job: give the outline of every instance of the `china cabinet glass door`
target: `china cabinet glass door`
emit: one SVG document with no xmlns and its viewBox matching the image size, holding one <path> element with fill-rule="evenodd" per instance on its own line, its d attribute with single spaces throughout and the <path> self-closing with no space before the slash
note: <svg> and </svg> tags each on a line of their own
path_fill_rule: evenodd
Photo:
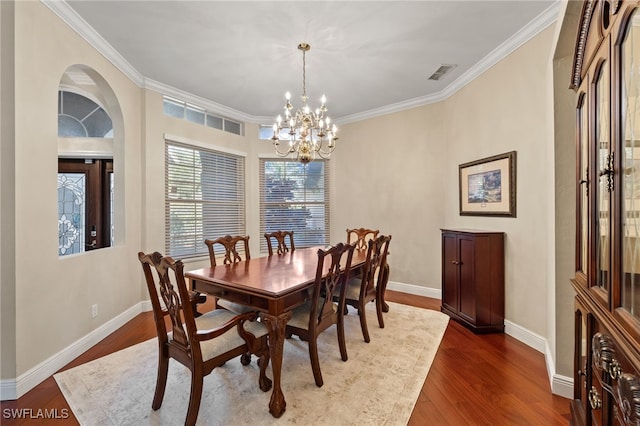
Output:
<svg viewBox="0 0 640 426">
<path fill-rule="evenodd" d="M 622 263 L 621 304 L 622 308 L 635 318 L 640 320 L 640 56 L 640 13 L 637 9 L 630 19 L 627 33 L 621 48 L 621 100 L 621 112 L 622 118 L 621 129 L 624 151 L 622 181 L 622 222 L 623 230 L 622 253 Z"/>
</svg>

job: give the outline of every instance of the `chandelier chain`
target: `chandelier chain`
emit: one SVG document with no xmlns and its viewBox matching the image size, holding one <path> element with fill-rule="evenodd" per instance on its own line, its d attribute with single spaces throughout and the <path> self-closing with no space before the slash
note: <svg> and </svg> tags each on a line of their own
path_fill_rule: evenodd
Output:
<svg viewBox="0 0 640 426">
<path fill-rule="evenodd" d="M 303 87 L 302 96 L 305 100 L 305 103 L 307 98 L 306 93 L 306 52 L 307 51 L 303 50 Z"/>
</svg>

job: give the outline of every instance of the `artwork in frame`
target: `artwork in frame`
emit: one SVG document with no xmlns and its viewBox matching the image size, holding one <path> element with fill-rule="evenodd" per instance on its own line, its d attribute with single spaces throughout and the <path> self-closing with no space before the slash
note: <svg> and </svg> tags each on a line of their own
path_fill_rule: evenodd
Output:
<svg viewBox="0 0 640 426">
<path fill-rule="evenodd" d="M 497 216 L 516 217 L 516 150 L 459 165 L 459 191 L 460 215 Z"/>
</svg>

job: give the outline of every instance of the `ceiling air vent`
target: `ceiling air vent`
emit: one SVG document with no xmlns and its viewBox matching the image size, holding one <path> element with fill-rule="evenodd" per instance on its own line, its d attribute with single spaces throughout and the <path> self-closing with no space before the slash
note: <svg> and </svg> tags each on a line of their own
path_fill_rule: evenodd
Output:
<svg viewBox="0 0 640 426">
<path fill-rule="evenodd" d="M 439 80 L 442 78 L 454 68 L 458 65 L 444 64 L 443 64 L 428 78 L 431 80 Z"/>
</svg>

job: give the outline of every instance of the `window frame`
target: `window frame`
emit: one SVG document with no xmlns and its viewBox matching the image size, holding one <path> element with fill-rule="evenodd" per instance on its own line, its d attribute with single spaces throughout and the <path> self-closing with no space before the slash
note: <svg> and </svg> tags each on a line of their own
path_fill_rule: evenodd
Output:
<svg viewBox="0 0 640 426">
<path fill-rule="evenodd" d="M 273 232 L 277 230 L 294 230 L 294 241 L 296 248 L 300 248 L 316 246 L 327 246 L 330 242 L 330 211 L 330 194 L 331 184 L 330 161 L 322 159 L 315 160 L 311 163 L 304 165 L 289 158 L 271 157 L 259 157 L 259 206 L 260 218 L 259 222 L 260 236 L 260 253 L 264 254 L 268 252 L 266 240 L 262 236 L 266 233 Z M 314 199 L 299 199 L 272 201 L 267 201 L 266 174 L 266 165 L 269 161 L 284 164 L 288 164 L 303 167 L 305 178 L 308 178 L 309 166 L 313 167 L 318 164 L 322 164 L 323 168 L 321 173 L 322 185 L 322 200 Z M 282 224 L 276 226 L 277 229 L 268 227 L 266 221 L 268 207 L 282 207 L 282 205 L 306 209 L 310 207 L 314 208 L 323 207 L 323 229 L 309 229 L 301 230 L 299 226 Z M 288 175 L 294 178 L 299 178 L 302 176 Z"/>
<path fill-rule="evenodd" d="M 246 154 L 165 135 L 165 180 L 164 184 L 165 206 L 165 252 L 171 256 L 182 259 L 208 256 L 208 249 L 204 243 L 204 239 L 214 239 L 228 234 L 235 235 L 246 234 Z M 191 170 L 193 180 L 184 183 L 193 187 L 193 197 L 176 198 L 174 181 L 170 180 L 170 168 L 177 165 L 171 163 L 170 147 L 193 152 L 194 160 L 197 153 L 208 155 L 207 166 L 220 173 L 207 175 L 211 197 L 207 198 L 202 194 L 202 182 L 197 182 L 198 166 Z M 191 239 L 190 246 L 180 246 L 176 231 L 178 224 L 171 219 L 182 208 L 191 209 L 193 214 L 191 218 L 193 227 L 183 240 L 186 244 Z M 235 167 L 219 169 L 214 167 L 213 159 L 235 163 Z M 215 193 L 235 197 L 224 199 L 216 198 Z M 185 210 L 181 213 L 188 218 L 189 214 Z M 236 211 L 237 215 L 229 215 L 229 211 Z M 184 163 L 181 170 L 189 169 Z M 226 176 L 221 172 L 230 173 Z"/>
</svg>

